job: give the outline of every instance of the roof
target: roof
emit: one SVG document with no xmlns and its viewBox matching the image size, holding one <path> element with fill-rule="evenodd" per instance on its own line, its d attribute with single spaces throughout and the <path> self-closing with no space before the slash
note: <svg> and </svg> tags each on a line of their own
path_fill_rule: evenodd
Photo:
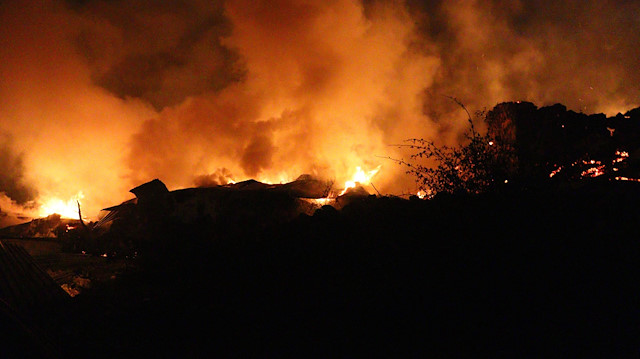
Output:
<svg viewBox="0 0 640 359">
<path fill-rule="evenodd" d="M 145 183 L 130 190 L 131 193 L 135 194 L 137 198 L 151 197 L 155 196 L 169 193 L 169 192 L 165 184 L 158 179 L 151 180 L 153 181 Z"/>
<path fill-rule="evenodd" d="M 4 243 L 0 240 L 0 299 L 17 310 L 30 310 L 41 305 L 62 302 L 69 298 L 65 291 L 42 269 L 37 265 L 35 261 L 21 245 L 10 243 Z"/>
<path fill-rule="evenodd" d="M 49 358 L 55 358 L 60 357 L 59 348 L 52 339 L 59 327 L 55 323 L 65 318 L 65 309 L 70 297 L 45 271 L 41 269 L 23 247 L 19 245 L 0 241 L 0 318 L 2 325 L 0 332 L 8 342 L 4 342 L 2 350 L 3 357 L 14 358 L 30 357 Z"/>
</svg>

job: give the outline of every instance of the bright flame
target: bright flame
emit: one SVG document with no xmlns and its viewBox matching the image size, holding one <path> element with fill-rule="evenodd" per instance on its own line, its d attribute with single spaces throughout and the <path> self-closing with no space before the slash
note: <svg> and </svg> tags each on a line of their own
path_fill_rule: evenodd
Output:
<svg viewBox="0 0 640 359">
<path fill-rule="evenodd" d="M 62 217 L 69 218 L 78 218 L 78 203 L 85 197 L 82 191 L 79 191 L 77 194 L 66 201 L 53 197 L 46 200 L 40 207 L 39 217 L 44 217 L 48 216 L 52 214 L 58 214 Z"/>
<path fill-rule="evenodd" d="M 317 198 L 309 199 L 309 202 L 315 204 L 319 206 L 328 205 L 329 205 L 335 202 L 335 198 L 331 198 L 325 197 L 327 198 Z"/>
<path fill-rule="evenodd" d="M 343 191 L 338 195 L 344 195 L 348 189 L 356 187 L 356 184 L 366 185 L 370 184 L 371 179 L 380 171 L 381 165 L 372 170 L 365 172 L 360 166 L 356 167 L 356 172 L 353 176 L 351 180 L 345 182 L 345 186 Z"/>
</svg>

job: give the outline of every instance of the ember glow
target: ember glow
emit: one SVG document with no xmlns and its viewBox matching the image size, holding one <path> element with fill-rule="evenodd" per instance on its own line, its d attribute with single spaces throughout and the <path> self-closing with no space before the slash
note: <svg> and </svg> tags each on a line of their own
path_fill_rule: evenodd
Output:
<svg viewBox="0 0 640 359">
<path fill-rule="evenodd" d="M 562 170 L 562 167 L 561 166 L 557 168 L 552 171 L 549 175 L 550 178 L 552 178 Z"/>
<path fill-rule="evenodd" d="M 502 101 L 529 100 L 540 106 L 561 102 L 576 111 L 616 113 L 640 105 L 640 74 L 637 69 L 640 3 L 628 1 L 597 2 L 501 1 L 308 0 L 304 1 L 256 0 L 157 2 L 142 0 L 121 2 L 94 0 L 10 0 L 0 2 L 0 159 L 0 190 L 12 207 L 40 203 L 52 208 L 47 193 L 72 193 L 81 187 L 84 192 L 83 212 L 93 216 L 101 209 L 128 198 L 128 189 L 157 177 L 171 189 L 190 187 L 203 178 L 219 184 L 250 179 L 273 183 L 288 182 L 303 174 L 339 182 L 366 182 L 352 177 L 357 166 L 366 174 L 380 164 L 379 157 L 401 158 L 397 149 L 387 146 L 411 138 L 423 138 L 450 145 L 457 144 L 466 125 L 465 114 L 445 96 L 457 97 L 471 110 L 489 108 Z M 414 183 L 400 166 L 387 166 L 376 177 L 375 187 L 383 194 L 413 193 Z M 59 204 L 70 200 L 61 196 Z"/>
<path fill-rule="evenodd" d="M 591 178 L 600 176 L 605 174 L 604 170 L 606 166 L 602 165 L 598 165 L 600 166 L 592 167 L 582 172 L 581 175 L 583 177 L 591 177 Z"/>
<path fill-rule="evenodd" d="M 631 178 L 625 177 L 615 177 L 615 180 L 622 181 L 623 181 L 640 182 L 640 179 Z"/>
</svg>

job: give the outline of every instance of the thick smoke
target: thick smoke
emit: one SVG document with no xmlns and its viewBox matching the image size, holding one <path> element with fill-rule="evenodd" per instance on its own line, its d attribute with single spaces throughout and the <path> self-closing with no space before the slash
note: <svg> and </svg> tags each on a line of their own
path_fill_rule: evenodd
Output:
<svg viewBox="0 0 640 359">
<path fill-rule="evenodd" d="M 85 20 L 78 17 L 61 3 L 45 0 L 29 1 L 5 1 L 0 4 L 0 102 L 0 133 L 9 135 L 13 139 L 6 152 L 18 154 L 24 170 L 20 172 L 21 179 L 13 175 L 8 181 L 19 187 L 21 183 L 29 183 L 37 189 L 36 205 L 54 197 L 66 200 L 82 191 L 88 200 L 85 204 L 85 212 L 97 214 L 100 208 L 115 200 L 126 199 L 129 184 L 122 179 L 125 174 L 124 159 L 131 133 L 138 129 L 142 121 L 155 115 L 149 105 L 137 99 L 121 99 L 93 83 L 90 77 L 90 68 L 74 43 Z M 26 199 L 20 192 L 5 193 L 10 199 L 19 203 Z M 25 208 L 23 212 L 38 216 L 38 212 Z"/>
<path fill-rule="evenodd" d="M 167 2 L 133 0 L 113 3 L 100 1 L 89 1 L 75 7 L 77 14 L 86 20 L 75 40 L 78 47 L 90 66 L 93 82 L 122 97 L 132 97 L 144 99 L 159 109 L 179 104 L 188 96 L 199 95 L 209 91 L 222 89 L 242 76 L 241 67 L 237 66 L 238 58 L 234 53 L 220 43 L 220 38 L 230 32 L 230 24 L 224 16 L 222 3 L 214 1 L 179 1 Z"/>
<path fill-rule="evenodd" d="M 236 55 L 244 76 L 220 91 L 200 96 L 200 101 L 163 113 L 154 126 L 173 126 L 163 132 L 140 132 L 136 143 L 163 143 L 155 153 L 146 145 L 136 147 L 132 153 L 133 172 L 148 177 L 170 178 L 173 184 L 185 182 L 187 176 L 205 174 L 229 167 L 238 178 L 256 177 L 273 181 L 294 179 L 296 173 L 305 172 L 337 177 L 339 182 L 357 165 L 373 167 L 384 162 L 375 156 L 395 156 L 394 148 L 386 146 L 409 137 L 427 137 L 454 143 L 465 126 L 464 114 L 448 96 L 455 96 L 472 109 L 490 107 L 501 101 L 526 100 L 542 105 L 561 102 L 578 111 L 591 112 L 624 110 L 639 102 L 638 73 L 632 70 L 639 53 L 633 42 L 638 36 L 631 29 L 638 29 L 638 5 L 611 2 L 607 5 L 581 2 L 567 3 L 454 1 L 425 3 L 334 1 L 281 1 L 257 2 L 227 1 L 224 14 L 231 30 L 220 33 L 222 40 L 216 44 Z M 398 185 L 389 187 L 397 190 L 408 182 L 398 180 L 398 169 L 382 171 L 389 176 L 380 180 Z M 170 149 L 187 145 L 189 150 L 171 157 L 172 164 L 157 164 L 159 158 L 165 160 Z M 176 171 L 163 171 L 164 166 Z"/>
<path fill-rule="evenodd" d="M 0 173 L 0 192 L 18 204 L 25 204 L 35 199 L 37 192 L 26 180 L 24 175 L 25 169 L 24 161 L 22 153 L 16 153 L 13 151 L 12 140 L 9 136 L 0 136 L 0 167 L 2 170 Z"/>
<path fill-rule="evenodd" d="M 430 89 L 433 101 L 438 102 L 437 95 L 444 92 L 461 99 L 476 108 L 489 107 L 501 101 L 528 100 L 541 106 L 561 102 L 573 110 L 589 113 L 604 112 L 612 115 L 638 105 L 640 101 L 640 73 L 632 69 L 640 60 L 640 48 L 637 44 L 640 31 L 640 3 L 628 1 L 447 1 L 438 6 L 424 29 L 428 40 L 436 44 L 442 63 L 435 85 Z M 433 115 L 439 114 L 441 106 L 430 106 Z"/>
<path fill-rule="evenodd" d="M 130 161 L 134 174 L 149 178 L 160 176 L 173 185 L 183 183 L 191 176 L 217 172 L 221 168 L 229 168 L 237 180 L 250 177 L 273 182 L 292 180 L 302 173 L 335 178 L 340 182 L 351 176 L 357 166 L 374 168 L 384 161 L 375 156 L 389 154 L 388 143 L 399 140 L 413 129 L 422 133 L 435 133 L 427 118 L 422 112 L 421 92 L 430 85 L 439 61 L 435 56 L 409 48 L 417 38 L 415 25 L 406 7 L 395 4 L 373 3 L 366 9 L 356 0 L 294 2 L 290 1 L 226 2 L 225 13 L 233 28 L 220 42 L 236 54 L 244 67 L 242 79 L 221 90 L 186 100 L 182 105 L 164 110 L 160 117 L 147 122 L 143 130 L 136 135 Z M 148 151 L 151 143 L 157 144 L 153 151 Z"/>
<path fill-rule="evenodd" d="M 0 135 L 0 228 L 8 225 L 15 224 L 20 222 L 20 218 L 16 218 L 26 209 L 31 209 L 32 205 L 31 201 L 35 200 L 36 190 L 27 181 L 24 174 L 25 170 L 24 162 L 22 153 L 14 153 L 11 137 L 4 135 Z"/>
<path fill-rule="evenodd" d="M 357 165 L 367 170 L 384 166 L 374 181 L 381 192 L 394 193 L 414 189 L 400 167 L 382 157 L 403 157 L 392 145 L 412 136 L 455 144 L 465 127 L 465 114 L 448 96 L 456 97 L 472 111 L 490 108 L 500 101 L 529 100 L 541 106 L 560 102 L 577 111 L 616 113 L 640 105 L 640 45 L 640 3 L 632 1 L 508 1 L 330 0 L 220 1 L 190 0 L 163 2 L 147 0 L 115 1 L 93 0 L 1 1 L 0 7 L 0 133 L 7 133 L 15 140 L 4 147 L 25 169 L 4 182 L 5 188 L 37 188 L 26 197 L 18 190 L 5 190 L 12 201 L 42 200 L 49 196 L 67 198 L 83 190 L 90 213 L 125 198 L 129 188 L 156 177 L 172 188 L 219 183 L 250 178 L 274 182 L 291 180 L 303 173 L 344 181 L 353 174 Z"/>
</svg>

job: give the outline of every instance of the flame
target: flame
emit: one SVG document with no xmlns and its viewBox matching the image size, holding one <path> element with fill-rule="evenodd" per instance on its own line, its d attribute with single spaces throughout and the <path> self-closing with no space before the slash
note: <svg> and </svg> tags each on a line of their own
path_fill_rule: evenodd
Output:
<svg viewBox="0 0 640 359">
<path fill-rule="evenodd" d="M 563 167 L 561 166 L 559 167 L 554 170 L 549 174 L 549 178 L 552 178 L 553 177 L 563 169 Z"/>
<path fill-rule="evenodd" d="M 368 171 L 364 171 L 360 166 L 356 167 L 356 173 L 352 176 L 351 180 L 346 181 L 343 191 L 338 195 L 340 196 L 344 195 L 348 189 L 357 187 L 356 184 L 366 185 L 370 184 L 371 179 L 380 171 L 381 165 L 372 170 Z"/>
<path fill-rule="evenodd" d="M 615 177 L 615 180 L 620 181 L 625 181 L 640 182 L 640 179 L 631 178 L 625 177 Z"/>
<path fill-rule="evenodd" d="M 273 176 L 263 175 L 257 178 L 258 181 L 267 184 L 282 184 L 287 183 L 292 181 L 291 176 L 287 173 L 283 171 Z"/>
<path fill-rule="evenodd" d="M 324 198 L 316 198 L 308 199 L 308 202 L 319 206 L 330 205 L 335 202 L 335 198 L 332 198 L 326 197 Z"/>
<path fill-rule="evenodd" d="M 44 217 L 48 216 L 52 214 L 58 214 L 62 217 L 69 218 L 78 218 L 78 204 L 85 197 L 82 191 L 80 191 L 75 195 L 65 201 L 59 198 L 55 197 L 51 197 L 44 201 L 40 207 L 39 216 Z"/>
</svg>

